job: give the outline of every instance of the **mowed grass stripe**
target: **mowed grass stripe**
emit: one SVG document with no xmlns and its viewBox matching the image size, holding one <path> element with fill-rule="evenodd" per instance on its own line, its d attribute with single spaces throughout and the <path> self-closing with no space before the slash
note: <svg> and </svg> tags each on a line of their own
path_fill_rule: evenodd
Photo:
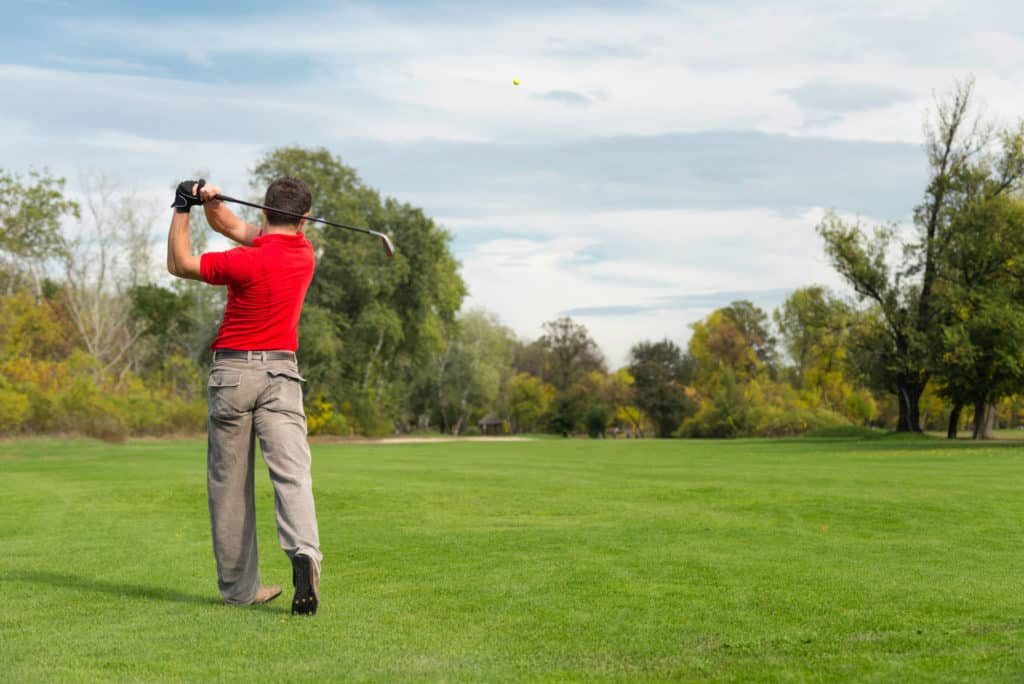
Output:
<svg viewBox="0 0 1024 684">
<path fill-rule="evenodd" d="M 7 595 L 0 605 L 0 681 L 115 681 L 126 680 L 580 681 L 693 679 L 786 681 L 927 679 L 1004 681 L 1024 677 L 1024 551 L 1024 452 L 1016 445 L 979 445 L 931 440 L 806 440 L 710 442 L 633 440 L 378 445 L 314 444 L 314 477 L 325 562 L 323 610 L 312 620 L 288 616 L 289 593 L 269 606 L 241 609 L 221 606 L 215 587 L 205 496 L 205 444 L 195 440 L 110 445 L 91 441 L 26 440 L 0 443 L 5 503 L 0 509 L 0 572 Z M 289 585 L 290 568 L 275 539 L 272 491 L 262 466 L 257 481 L 263 580 Z"/>
</svg>

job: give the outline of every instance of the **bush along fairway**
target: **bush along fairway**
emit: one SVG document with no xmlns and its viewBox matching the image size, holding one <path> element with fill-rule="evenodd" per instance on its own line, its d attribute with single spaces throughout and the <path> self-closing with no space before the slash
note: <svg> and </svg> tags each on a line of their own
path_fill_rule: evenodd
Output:
<svg viewBox="0 0 1024 684">
<path fill-rule="evenodd" d="M 225 607 L 216 591 L 205 495 L 205 444 L 199 441 L 102 442 L 37 440 L 0 443 L 5 502 L 0 512 L 0 573 L 6 595 L 0 605 L 0 681 L 645 681 L 709 679 L 719 681 L 1012 681 L 1024 678 L 1024 595 L 1020 570 L 1024 535 L 1024 453 L 1018 445 L 934 441 L 832 438 L 770 441 L 545 440 L 519 443 L 314 444 L 314 476 L 324 555 L 323 602 L 316 618 L 290 617 L 290 565 L 276 544 L 272 493 L 263 468 L 257 477 L 263 581 L 286 585 L 284 597 L 260 608 Z"/>
</svg>

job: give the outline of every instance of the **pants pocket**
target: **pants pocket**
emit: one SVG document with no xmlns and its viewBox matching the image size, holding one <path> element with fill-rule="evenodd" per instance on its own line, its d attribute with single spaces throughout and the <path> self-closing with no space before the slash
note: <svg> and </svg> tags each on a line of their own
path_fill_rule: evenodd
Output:
<svg viewBox="0 0 1024 684">
<path fill-rule="evenodd" d="M 242 411 L 240 406 L 241 374 L 237 372 L 223 371 L 212 371 L 208 383 L 208 396 L 209 412 L 212 417 L 224 417 L 236 415 Z"/>
<path fill-rule="evenodd" d="M 295 380 L 301 383 L 305 383 L 305 378 L 300 375 L 297 371 L 285 370 L 273 370 L 271 371 L 267 371 L 269 376 L 272 378 L 277 377 L 283 377 Z"/>
<path fill-rule="evenodd" d="M 297 371 L 286 369 L 277 369 L 267 371 L 271 387 L 270 400 L 265 407 L 273 411 L 294 413 L 305 417 L 303 402 L 303 391 L 302 384 L 306 381 Z"/>
</svg>

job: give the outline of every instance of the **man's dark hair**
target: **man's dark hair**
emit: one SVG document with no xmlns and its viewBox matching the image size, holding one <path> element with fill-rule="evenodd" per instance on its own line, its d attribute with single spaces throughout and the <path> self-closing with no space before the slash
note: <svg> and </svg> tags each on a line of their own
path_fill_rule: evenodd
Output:
<svg viewBox="0 0 1024 684">
<path fill-rule="evenodd" d="M 286 176 L 273 181 L 267 190 L 264 204 L 273 207 L 299 214 L 304 214 L 310 210 L 311 204 L 311 193 L 306 183 L 297 178 Z M 287 225 L 294 226 L 298 224 L 299 219 L 272 211 L 266 211 L 268 225 L 279 226 Z"/>
</svg>

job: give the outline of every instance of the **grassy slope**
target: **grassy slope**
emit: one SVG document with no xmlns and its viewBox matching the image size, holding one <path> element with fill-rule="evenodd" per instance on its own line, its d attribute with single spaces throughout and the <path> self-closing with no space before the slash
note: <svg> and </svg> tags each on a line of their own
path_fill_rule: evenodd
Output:
<svg viewBox="0 0 1024 684">
<path fill-rule="evenodd" d="M 325 561 L 322 613 L 313 619 L 292 619 L 287 612 L 291 592 L 266 607 L 238 609 L 220 605 L 213 578 L 204 486 L 205 445 L 198 442 L 145 442 L 116 446 L 87 441 L 0 442 L 0 475 L 5 499 L 0 512 L 0 680 L 466 680 L 470 681 L 695 679 L 796 681 L 849 679 L 1008 680 L 1024 678 L 1024 454 L 1019 447 L 925 441 L 549 441 L 503 444 L 317 445 L 314 470 Z M 291 571 L 275 540 L 270 486 L 262 470 L 258 482 L 264 581 L 287 584 Z"/>
</svg>

